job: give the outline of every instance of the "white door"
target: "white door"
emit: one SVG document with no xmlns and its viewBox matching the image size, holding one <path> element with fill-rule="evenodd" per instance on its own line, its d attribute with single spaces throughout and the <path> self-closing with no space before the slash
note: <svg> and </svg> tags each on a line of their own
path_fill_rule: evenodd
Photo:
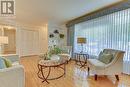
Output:
<svg viewBox="0 0 130 87">
<path fill-rule="evenodd" d="M 35 30 L 32 30 L 20 29 L 20 34 L 19 38 L 20 40 L 19 39 L 20 52 L 19 50 L 20 56 L 38 55 L 39 51 L 39 32 Z"/>
</svg>

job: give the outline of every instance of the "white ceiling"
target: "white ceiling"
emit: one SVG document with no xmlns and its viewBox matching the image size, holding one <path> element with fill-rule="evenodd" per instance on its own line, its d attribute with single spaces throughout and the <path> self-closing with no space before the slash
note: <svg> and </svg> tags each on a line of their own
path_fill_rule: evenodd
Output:
<svg viewBox="0 0 130 87">
<path fill-rule="evenodd" d="M 107 6 L 114 3 L 121 1 L 122 0 L 14 0 L 16 1 L 15 5 L 16 3 L 16 20 L 20 22 L 26 23 L 37 24 L 35 25 L 40 25 L 44 23 L 49 21 L 53 21 L 59 23 L 64 23 L 77 17 L 81 16 L 85 14 L 96 10 L 105 6 Z"/>
</svg>

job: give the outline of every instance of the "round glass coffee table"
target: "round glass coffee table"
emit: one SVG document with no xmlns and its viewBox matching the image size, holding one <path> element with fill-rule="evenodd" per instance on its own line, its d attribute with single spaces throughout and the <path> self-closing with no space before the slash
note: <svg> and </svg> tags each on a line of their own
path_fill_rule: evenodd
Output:
<svg viewBox="0 0 130 87">
<path fill-rule="evenodd" d="M 38 65 L 38 73 L 37 74 L 39 78 L 43 80 L 42 82 L 46 82 L 49 83 L 48 80 L 54 80 L 60 78 L 64 76 L 66 72 L 66 66 L 68 59 L 67 61 L 67 57 L 62 57 L 60 55 L 58 60 L 45 60 L 43 59 L 39 60 Z M 56 72 L 56 69 L 58 74 L 58 70 L 57 69 L 61 70 L 59 71 L 61 74 L 55 77 L 51 77 L 51 71 L 53 68 Z M 55 74 L 57 73 L 52 73 Z M 46 74 L 45 72 L 46 70 Z"/>
</svg>

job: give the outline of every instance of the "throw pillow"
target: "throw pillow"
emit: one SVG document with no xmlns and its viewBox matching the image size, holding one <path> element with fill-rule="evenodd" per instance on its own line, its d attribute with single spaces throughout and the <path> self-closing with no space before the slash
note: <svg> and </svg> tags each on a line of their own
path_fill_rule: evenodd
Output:
<svg viewBox="0 0 130 87">
<path fill-rule="evenodd" d="M 0 69 L 6 68 L 6 65 L 2 57 L 0 57 Z"/>
<path fill-rule="evenodd" d="M 99 54 L 98 58 L 100 58 L 102 56 L 103 52 L 101 51 Z"/>
<path fill-rule="evenodd" d="M 6 68 L 12 67 L 12 63 L 9 59 L 3 58 L 6 66 Z"/>
<path fill-rule="evenodd" d="M 102 63 L 109 64 L 110 63 L 113 57 L 113 55 L 111 54 L 107 54 L 103 53 L 99 58 L 99 61 L 104 62 Z"/>
</svg>

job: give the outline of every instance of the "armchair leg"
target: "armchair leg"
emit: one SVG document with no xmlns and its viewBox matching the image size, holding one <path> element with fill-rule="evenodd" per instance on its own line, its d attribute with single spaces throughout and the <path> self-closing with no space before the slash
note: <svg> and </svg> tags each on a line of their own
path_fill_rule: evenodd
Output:
<svg viewBox="0 0 130 87">
<path fill-rule="evenodd" d="M 88 66 L 88 76 L 90 73 L 90 68 Z"/>
<path fill-rule="evenodd" d="M 119 77 L 120 76 L 116 75 L 115 76 L 117 80 L 118 81 L 119 81 Z"/>
<path fill-rule="evenodd" d="M 67 61 L 67 65 L 68 63 L 70 61 Z"/>
<path fill-rule="evenodd" d="M 98 75 L 96 73 L 95 75 L 95 79 L 97 82 L 97 79 Z"/>
</svg>

